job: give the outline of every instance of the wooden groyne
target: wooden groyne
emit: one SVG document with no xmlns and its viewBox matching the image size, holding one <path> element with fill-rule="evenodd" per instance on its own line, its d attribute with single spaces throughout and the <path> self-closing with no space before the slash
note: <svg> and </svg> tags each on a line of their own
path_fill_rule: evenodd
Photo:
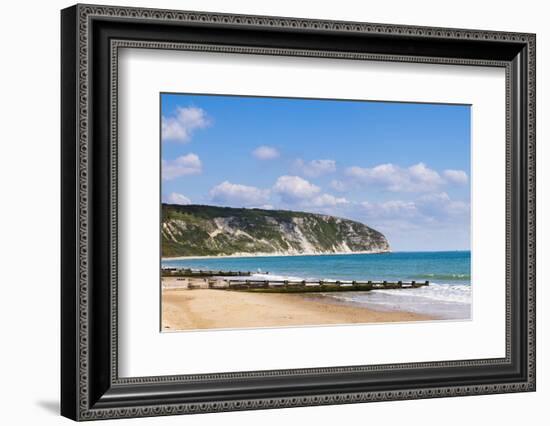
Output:
<svg viewBox="0 0 550 426">
<path fill-rule="evenodd" d="M 162 277 L 181 277 L 196 278 L 221 277 L 232 277 L 247 276 L 251 276 L 253 272 L 249 271 L 240 271 L 218 270 L 217 271 L 211 270 L 200 270 L 188 268 L 162 268 Z M 270 272 L 262 272 L 262 274 L 267 274 Z"/>
<path fill-rule="evenodd" d="M 221 283 L 213 282 L 209 283 L 209 288 L 242 291 L 247 291 L 269 293 L 296 293 L 319 292 L 369 291 L 373 290 L 418 288 L 430 285 L 428 280 L 420 282 L 414 281 L 397 281 L 393 282 L 385 281 L 332 281 L 286 280 L 282 281 L 276 280 L 232 280 Z"/>
<path fill-rule="evenodd" d="M 320 280 L 261 280 L 245 279 L 255 273 L 250 271 L 208 270 L 199 270 L 188 268 L 162 268 L 162 277 L 172 277 L 179 281 L 182 281 L 181 288 L 194 289 L 212 289 L 270 293 L 298 293 L 323 292 L 366 291 L 388 289 L 411 289 L 429 286 L 429 281 L 398 281 Z M 242 279 L 224 279 L 227 277 L 245 277 Z M 262 274 L 269 274 L 269 272 L 262 272 Z"/>
</svg>

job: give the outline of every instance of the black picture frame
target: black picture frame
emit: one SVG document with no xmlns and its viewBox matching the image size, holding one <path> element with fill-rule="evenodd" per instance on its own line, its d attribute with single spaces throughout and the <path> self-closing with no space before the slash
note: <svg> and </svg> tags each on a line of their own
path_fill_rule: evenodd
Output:
<svg viewBox="0 0 550 426">
<path fill-rule="evenodd" d="M 61 329 L 61 414 L 75 420 L 83 420 L 256 409 L 530 391 L 535 391 L 535 35 L 533 34 L 255 16 L 88 5 L 76 5 L 61 11 L 62 90 L 61 147 L 62 232 Z M 506 192 L 507 196 L 506 231 L 506 354 L 505 358 L 367 366 L 330 366 L 314 369 L 261 371 L 184 376 L 118 378 L 117 355 L 117 227 L 116 216 L 117 176 L 116 125 L 117 49 L 124 46 L 164 49 L 190 48 L 271 55 L 293 55 L 349 59 L 493 66 L 506 68 L 507 138 Z"/>
</svg>

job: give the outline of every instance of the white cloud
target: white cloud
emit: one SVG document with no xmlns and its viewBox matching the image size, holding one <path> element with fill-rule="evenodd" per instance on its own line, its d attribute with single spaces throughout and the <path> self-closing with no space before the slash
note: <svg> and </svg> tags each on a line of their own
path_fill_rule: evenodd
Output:
<svg viewBox="0 0 550 426">
<path fill-rule="evenodd" d="M 264 145 L 257 147 L 252 153 L 252 155 L 256 158 L 260 160 L 269 160 L 278 158 L 280 155 L 277 149 L 269 146 Z"/>
<path fill-rule="evenodd" d="M 302 174 L 308 177 L 318 177 L 327 174 L 336 172 L 336 163 L 334 160 L 326 159 L 319 159 L 305 162 L 301 159 L 297 159 L 294 163 L 294 168 Z"/>
<path fill-rule="evenodd" d="M 468 176 L 465 172 L 461 170 L 456 170 L 448 169 L 443 172 L 443 175 L 447 181 L 457 184 L 464 184 L 468 182 Z"/>
<path fill-rule="evenodd" d="M 202 164 L 200 159 L 195 153 L 192 153 L 175 158 L 175 160 L 162 160 L 162 178 L 165 180 L 170 180 L 181 176 L 199 174 L 202 172 Z"/>
<path fill-rule="evenodd" d="M 347 187 L 346 183 L 340 180 L 332 180 L 330 183 L 330 187 L 335 190 L 339 192 L 343 192 L 347 191 Z"/>
<path fill-rule="evenodd" d="M 333 207 L 341 205 L 349 204 L 349 202 L 346 198 L 340 197 L 336 197 L 330 194 L 324 194 L 317 196 L 310 200 L 310 205 L 317 207 Z"/>
<path fill-rule="evenodd" d="M 361 205 L 369 217 L 398 218 L 410 218 L 418 214 L 417 208 L 414 202 L 410 201 L 392 200 L 380 203 L 362 202 Z"/>
<path fill-rule="evenodd" d="M 189 198 L 182 194 L 174 192 L 171 192 L 166 198 L 166 202 L 172 204 L 177 204 L 182 205 L 191 204 L 191 200 Z"/>
<path fill-rule="evenodd" d="M 390 163 L 376 166 L 372 168 L 363 168 L 356 166 L 350 167 L 346 169 L 345 174 L 352 179 L 360 183 L 380 185 L 383 188 L 393 192 L 427 192 L 435 190 L 445 182 L 438 172 L 429 168 L 423 163 L 416 164 L 407 168 L 403 168 Z"/>
<path fill-rule="evenodd" d="M 449 217 L 466 215 L 470 213 L 470 204 L 466 202 L 452 200 L 446 192 L 442 192 L 438 193 L 425 195 L 418 200 L 417 204 L 420 210 L 426 215 L 438 217 L 443 216 Z"/>
<path fill-rule="evenodd" d="M 437 192 L 439 193 L 427 194 L 422 196 L 419 200 L 424 203 L 429 204 L 436 204 L 440 205 L 440 204 L 449 202 L 451 200 L 449 195 L 445 192 Z"/>
<path fill-rule="evenodd" d="M 220 184 L 212 188 L 209 193 L 212 200 L 219 203 L 224 203 L 232 205 L 240 205 L 244 206 L 259 205 L 266 203 L 269 197 L 269 190 L 265 190 L 250 186 L 232 183 L 225 181 Z"/>
<path fill-rule="evenodd" d="M 196 107 L 177 107 L 175 114 L 168 117 L 162 116 L 161 125 L 162 141 L 171 141 L 183 143 L 189 142 L 192 136 L 193 132 L 197 129 L 208 127 L 211 122 L 206 113 L 203 109 Z"/>
<path fill-rule="evenodd" d="M 407 169 L 411 182 L 411 186 L 414 187 L 417 185 L 421 188 L 432 189 L 442 184 L 443 181 L 439 174 L 434 170 L 430 169 L 423 163 L 419 163 L 412 166 Z"/>
<path fill-rule="evenodd" d="M 410 223 L 420 224 L 433 223 L 451 223 L 461 218 L 466 219 L 470 211 L 470 207 L 469 203 L 462 201 L 452 200 L 446 192 L 440 192 L 436 193 L 423 195 L 414 201 L 393 200 L 382 202 L 370 202 L 366 201 L 359 204 L 362 210 L 368 219 L 375 219 L 404 220 Z"/>
<path fill-rule="evenodd" d="M 309 199 L 316 195 L 320 192 L 320 188 L 304 179 L 297 176 L 290 176 L 286 175 L 278 178 L 273 188 L 276 193 L 280 195 L 283 201 L 292 203 L 300 200 Z"/>
<path fill-rule="evenodd" d="M 336 197 L 330 194 L 325 193 L 321 193 L 321 188 L 298 176 L 280 176 L 273 187 L 273 191 L 280 196 L 283 203 L 304 208 L 326 208 L 343 206 L 350 203 L 346 198 L 340 197 Z"/>
<path fill-rule="evenodd" d="M 423 194 L 413 200 L 396 200 L 381 202 L 363 202 L 353 214 L 359 220 L 385 234 L 394 248 L 401 250 L 439 250 L 453 248 L 468 248 L 470 244 L 470 206 L 468 202 L 452 199 L 445 191 L 428 194 Z"/>
</svg>

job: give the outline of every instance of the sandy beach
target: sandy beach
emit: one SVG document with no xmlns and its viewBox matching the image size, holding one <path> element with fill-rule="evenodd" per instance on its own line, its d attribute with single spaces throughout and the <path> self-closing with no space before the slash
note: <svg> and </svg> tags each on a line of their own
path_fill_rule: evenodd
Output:
<svg viewBox="0 0 550 426">
<path fill-rule="evenodd" d="M 226 328 L 247 328 L 270 327 L 363 323 L 420 321 L 434 319 L 433 317 L 406 312 L 395 312 L 377 311 L 353 305 L 343 304 L 328 300 L 321 296 L 309 296 L 298 294 L 266 294 L 210 289 L 197 289 L 191 290 L 172 288 L 164 288 L 162 292 L 162 331 L 169 331 Z"/>
</svg>

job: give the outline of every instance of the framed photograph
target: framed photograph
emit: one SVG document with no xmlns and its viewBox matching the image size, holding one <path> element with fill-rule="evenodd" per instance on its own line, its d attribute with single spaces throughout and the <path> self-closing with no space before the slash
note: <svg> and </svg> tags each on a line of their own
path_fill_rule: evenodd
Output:
<svg viewBox="0 0 550 426">
<path fill-rule="evenodd" d="M 535 391 L 535 34 L 115 7 L 76 5 L 61 12 L 62 84 L 62 369 L 61 412 L 73 420 L 85 420 Z"/>
</svg>

